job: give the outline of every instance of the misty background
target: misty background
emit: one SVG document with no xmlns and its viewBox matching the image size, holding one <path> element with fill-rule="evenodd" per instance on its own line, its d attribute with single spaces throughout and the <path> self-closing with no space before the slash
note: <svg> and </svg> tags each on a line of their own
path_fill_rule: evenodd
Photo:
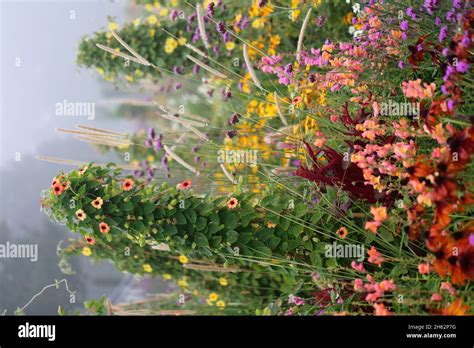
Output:
<svg viewBox="0 0 474 348">
<path fill-rule="evenodd" d="M 25 309 L 26 314 L 56 314 L 59 304 L 66 310 L 83 309 L 83 301 L 106 295 L 115 303 L 140 298 L 160 284 L 148 279 L 138 279 L 131 275 L 119 273 L 110 263 L 93 264 L 85 257 L 72 258 L 72 268 L 76 273 L 73 277 L 62 274 L 58 266 L 59 257 L 55 254 L 58 243 L 74 236 L 63 226 L 50 222 L 47 216 L 40 211 L 40 192 L 49 187 L 52 179 L 60 169 L 68 171 L 74 168 L 63 164 L 48 163 L 37 159 L 38 154 L 83 161 L 105 162 L 118 159 L 110 154 L 101 154 L 86 143 L 75 140 L 70 136 L 56 132 L 55 128 L 73 129 L 76 124 L 80 124 L 126 132 L 132 132 L 142 126 L 139 120 L 133 121 L 112 117 L 113 109 L 100 106 L 100 102 L 108 97 L 121 95 L 113 86 L 102 81 L 94 71 L 77 68 L 76 57 L 79 41 L 85 35 L 107 27 L 109 16 L 114 17 L 119 24 L 134 15 L 135 10 L 128 1 L 36 1 L 0 0 L 0 243 L 38 244 L 38 261 L 33 263 L 28 259 L 12 259 L 0 258 L 0 314 L 12 315 L 17 307 L 22 307 L 46 286 L 66 278 L 70 291 L 76 291 L 74 303 L 70 303 L 70 298 L 63 283 L 59 288 L 48 288 Z M 83 102 L 96 103 L 95 119 L 90 120 L 85 116 L 59 116 L 55 115 L 56 103 L 71 102 Z"/>
</svg>

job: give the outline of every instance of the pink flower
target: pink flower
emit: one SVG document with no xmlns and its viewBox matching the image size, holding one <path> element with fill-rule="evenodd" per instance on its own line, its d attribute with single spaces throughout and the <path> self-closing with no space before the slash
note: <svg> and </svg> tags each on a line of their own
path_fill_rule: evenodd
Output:
<svg viewBox="0 0 474 348">
<path fill-rule="evenodd" d="M 450 282 L 442 282 L 440 288 L 440 290 L 445 290 L 449 292 L 452 296 L 456 294 L 456 290 L 453 287 Z"/>
<path fill-rule="evenodd" d="M 431 296 L 430 301 L 434 302 L 441 301 L 442 301 L 443 298 L 441 294 L 437 293 L 435 293 Z"/>
<path fill-rule="evenodd" d="M 419 264 L 418 265 L 418 270 L 420 274 L 429 274 L 431 270 L 431 267 L 429 263 L 424 263 L 426 264 L 421 263 Z"/>
<path fill-rule="evenodd" d="M 366 272 L 366 271 L 362 262 L 361 262 L 358 264 L 354 261 L 351 262 L 351 267 L 355 270 L 361 272 Z"/>
<path fill-rule="evenodd" d="M 362 279 L 355 279 L 354 284 L 354 289 L 356 292 L 360 292 L 364 291 L 364 288 Z"/>
</svg>

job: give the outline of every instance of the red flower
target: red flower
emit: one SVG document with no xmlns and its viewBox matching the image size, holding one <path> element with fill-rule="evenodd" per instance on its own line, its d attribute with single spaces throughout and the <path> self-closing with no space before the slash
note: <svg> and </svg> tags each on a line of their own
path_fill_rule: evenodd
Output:
<svg viewBox="0 0 474 348">
<path fill-rule="evenodd" d="M 190 180 L 186 180 L 178 184 L 178 189 L 184 190 L 190 188 L 192 184 L 192 181 Z"/>
</svg>

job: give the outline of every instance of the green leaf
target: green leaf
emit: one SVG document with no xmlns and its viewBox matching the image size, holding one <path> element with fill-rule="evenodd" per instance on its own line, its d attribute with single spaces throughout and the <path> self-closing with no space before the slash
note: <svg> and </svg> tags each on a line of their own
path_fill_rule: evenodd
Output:
<svg viewBox="0 0 474 348">
<path fill-rule="evenodd" d="M 187 223 L 185 216 L 180 212 L 177 212 L 175 215 L 176 221 L 177 219 L 177 224 L 179 225 L 183 225 Z"/>
<path fill-rule="evenodd" d="M 237 241 L 239 237 L 239 233 L 234 230 L 229 230 L 231 231 L 227 231 L 226 236 L 226 241 L 230 243 L 235 243 Z"/>
<path fill-rule="evenodd" d="M 189 211 L 185 211 L 185 215 L 188 220 L 192 223 L 196 223 L 197 219 L 197 215 L 195 211 L 193 210 L 187 210 Z"/>
<path fill-rule="evenodd" d="M 219 215 L 215 213 L 211 213 L 213 214 L 209 215 L 209 220 L 214 224 L 219 225 L 220 223 Z"/>
<path fill-rule="evenodd" d="M 294 211 L 294 215 L 297 217 L 301 217 L 306 214 L 308 210 L 308 206 L 305 204 L 299 204 L 295 207 Z"/>
<path fill-rule="evenodd" d="M 124 202 L 119 205 L 121 206 L 119 206 L 122 211 L 132 211 L 134 208 L 134 204 L 130 201 L 126 202 Z"/>
<path fill-rule="evenodd" d="M 145 214 L 149 214 L 153 212 L 156 207 L 156 205 L 152 203 L 146 203 L 143 207 L 143 213 Z"/>
<path fill-rule="evenodd" d="M 209 243 L 207 238 L 206 237 L 203 233 L 196 233 L 194 240 L 197 246 L 202 247 L 209 247 Z"/>
<path fill-rule="evenodd" d="M 178 231 L 175 225 L 167 224 L 165 224 L 164 227 L 163 226 L 166 235 L 172 236 L 178 233 Z"/>
<path fill-rule="evenodd" d="M 227 229 L 234 229 L 238 224 L 238 219 L 236 215 L 231 213 L 229 214 L 227 214 L 225 221 L 225 225 Z"/>
<path fill-rule="evenodd" d="M 207 225 L 207 219 L 203 217 L 199 217 L 197 220 L 196 225 L 196 231 L 200 231 L 204 230 L 204 229 Z"/>
<path fill-rule="evenodd" d="M 247 232 L 243 233 L 240 233 L 239 238 L 238 240 L 239 244 L 247 244 L 252 238 L 252 234 Z"/>
</svg>

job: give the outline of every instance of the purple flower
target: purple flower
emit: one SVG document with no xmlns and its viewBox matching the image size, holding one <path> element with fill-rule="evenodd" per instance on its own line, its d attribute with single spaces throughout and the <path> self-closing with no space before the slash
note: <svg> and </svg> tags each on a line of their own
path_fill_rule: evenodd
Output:
<svg viewBox="0 0 474 348">
<path fill-rule="evenodd" d="M 449 99 L 447 102 L 448 109 L 451 111 L 454 109 L 454 101 L 453 99 Z"/>
<path fill-rule="evenodd" d="M 200 67 L 198 65 L 194 65 L 193 69 L 192 71 L 194 75 L 197 75 L 199 73 Z"/>
<path fill-rule="evenodd" d="M 399 61 L 398 64 L 399 69 L 403 69 L 404 67 L 404 62 L 403 61 Z"/>
<path fill-rule="evenodd" d="M 437 17 L 435 20 L 435 24 L 436 26 L 440 26 L 442 22 L 441 18 Z"/>
<path fill-rule="evenodd" d="M 441 87 L 441 90 L 444 95 L 448 95 L 449 93 L 449 92 L 445 84 L 444 83 Z"/>
<path fill-rule="evenodd" d="M 160 149 L 161 151 L 162 146 L 161 141 L 157 140 L 156 139 L 153 143 L 153 146 L 154 150 L 158 152 Z"/>
<path fill-rule="evenodd" d="M 468 48 L 470 44 L 470 40 L 468 35 L 466 31 L 465 34 L 462 39 L 461 42 L 461 43 L 464 47 Z"/>
<path fill-rule="evenodd" d="M 407 38 L 407 36 L 406 32 L 402 32 L 401 38 L 403 39 L 401 40 L 406 40 Z"/>
<path fill-rule="evenodd" d="M 325 23 L 327 18 L 325 15 L 320 15 L 322 16 L 318 16 L 315 22 L 315 23 L 318 27 L 322 27 Z"/>
<path fill-rule="evenodd" d="M 226 31 L 223 36 L 223 39 L 225 43 L 229 42 L 231 39 L 232 38 L 229 32 L 227 31 Z"/>
<path fill-rule="evenodd" d="M 316 80 L 316 78 L 314 74 L 312 73 L 310 73 L 308 77 L 308 81 L 312 83 L 314 83 Z"/>
<path fill-rule="evenodd" d="M 145 143 L 146 147 L 150 148 L 151 146 L 152 148 L 152 141 L 150 139 L 146 139 Z"/>
<path fill-rule="evenodd" d="M 217 32 L 218 32 L 223 35 L 225 34 L 226 30 L 224 22 L 220 21 L 216 24 L 216 28 Z"/>
<path fill-rule="evenodd" d="M 293 71 L 293 65 L 290 63 L 291 64 L 287 64 L 285 67 L 284 71 L 287 75 L 291 75 Z"/>
<path fill-rule="evenodd" d="M 414 12 L 412 7 L 408 7 L 406 10 L 407 15 L 410 17 L 411 17 L 412 20 L 416 20 L 416 16 Z"/>
<path fill-rule="evenodd" d="M 200 161 L 200 156 L 195 156 L 194 158 L 194 162 L 197 163 Z"/>
<path fill-rule="evenodd" d="M 258 0 L 258 7 L 260 8 L 264 7 L 267 3 L 267 0 Z"/>
<path fill-rule="evenodd" d="M 210 2 L 208 6 L 207 7 L 207 14 L 209 17 L 213 17 L 215 14 L 215 6 L 214 2 Z"/>
<path fill-rule="evenodd" d="M 408 27 L 409 27 L 408 22 L 409 21 L 405 20 L 400 23 L 400 27 L 403 31 L 407 31 Z"/>
<path fill-rule="evenodd" d="M 223 96 L 224 101 L 226 101 L 230 99 L 231 97 L 232 99 L 232 94 L 230 90 L 231 89 L 225 88 L 224 87 L 221 91 L 221 95 Z"/>
<path fill-rule="evenodd" d="M 148 136 L 150 139 L 154 139 L 155 137 L 155 132 L 154 128 L 149 128 L 148 132 Z"/>
<path fill-rule="evenodd" d="M 451 22 L 455 20 L 455 18 L 454 14 L 455 14 L 453 10 L 452 10 L 448 11 L 448 12 L 446 16 L 446 19 Z"/>
<path fill-rule="evenodd" d="M 239 122 L 240 116 L 238 113 L 233 113 L 229 120 L 229 124 L 232 125 L 234 125 Z"/>
<path fill-rule="evenodd" d="M 177 90 L 181 89 L 182 85 L 181 83 L 177 82 L 175 85 L 175 89 Z"/>
<path fill-rule="evenodd" d="M 438 39 L 440 43 L 441 42 L 444 41 L 447 36 L 447 28 L 448 30 L 447 26 L 443 26 L 440 31 Z"/>
<path fill-rule="evenodd" d="M 237 135 L 237 131 L 235 130 L 230 130 L 226 132 L 225 131 L 225 135 L 229 138 L 231 139 Z"/>
<path fill-rule="evenodd" d="M 469 237 L 469 244 L 472 246 L 474 246 L 474 233 L 471 233 Z"/>
<path fill-rule="evenodd" d="M 462 60 L 458 62 L 456 66 L 456 71 L 460 73 L 466 73 L 469 69 L 469 65 L 466 60 Z"/>
</svg>

